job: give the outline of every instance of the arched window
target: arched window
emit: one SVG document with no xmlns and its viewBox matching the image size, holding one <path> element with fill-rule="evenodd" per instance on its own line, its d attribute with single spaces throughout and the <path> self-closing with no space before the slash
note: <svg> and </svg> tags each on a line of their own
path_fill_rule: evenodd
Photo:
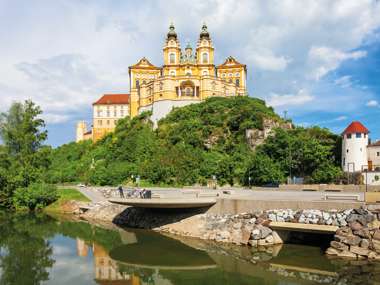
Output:
<svg viewBox="0 0 380 285">
<path fill-rule="evenodd" d="M 171 64 L 175 64 L 175 54 L 174 53 L 170 53 L 169 56 L 169 63 Z"/>
<path fill-rule="evenodd" d="M 175 71 L 171 71 L 170 74 L 170 76 L 175 76 L 176 74 L 176 72 Z"/>
<path fill-rule="evenodd" d="M 240 80 L 238 79 L 236 79 L 236 83 L 235 81 L 236 86 L 240 86 Z"/>
<path fill-rule="evenodd" d="M 203 53 L 202 56 L 202 63 L 208 63 L 209 59 L 208 61 L 208 53 Z"/>
<path fill-rule="evenodd" d="M 139 80 L 138 81 L 137 79 L 135 84 L 137 89 L 139 86 Z"/>
<path fill-rule="evenodd" d="M 204 77 L 205 76 L 209 75 L 208 74 L 208 73 L 205 69 L 203 72 Z"/>
</svg>

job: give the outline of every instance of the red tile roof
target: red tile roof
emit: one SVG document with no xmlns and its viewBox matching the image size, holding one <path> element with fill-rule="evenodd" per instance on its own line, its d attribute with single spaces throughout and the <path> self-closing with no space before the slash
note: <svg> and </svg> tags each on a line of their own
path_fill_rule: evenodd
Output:
<svg viewBox="0 0 380 285">
<path fill-rule="evenodd" d="M 104 105 L 123 104 L 129 104 L 129 100 L 130 94 L 104 94 L 99 100 L 92 104 L 95 105 Z"/>
<path fill-rule="evenodd" d="M 363 133 L 368 134 L 369 132 L 369 131 L 363 124 L 358 121 L 354 121 L 346 128 L 342 134 L 342 135 L 356 133 Z"/>
</svg>

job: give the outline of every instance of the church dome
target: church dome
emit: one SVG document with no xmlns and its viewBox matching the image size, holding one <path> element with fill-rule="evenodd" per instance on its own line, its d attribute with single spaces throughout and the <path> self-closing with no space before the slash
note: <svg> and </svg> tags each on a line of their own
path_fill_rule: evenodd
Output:
<svg viewBox="0 0 380 285">
<path fill-rule="evenodd" d="M 210 38 L 209 33 L 207 29 L 207 25 L 205 24 L 203 24 L 200 35 L 200 38 L 203 39 L 203 38 L 208 39 Z"/>
<path fill-rule="evenodd" d="M 175 39 L 177 38 L 177 34 L 175 30 L 174 24 L 172 22 L 169 27 L 169 31 L 167 35 L 168 40 L 170 38 L 175 38 Z"/>
</svg>

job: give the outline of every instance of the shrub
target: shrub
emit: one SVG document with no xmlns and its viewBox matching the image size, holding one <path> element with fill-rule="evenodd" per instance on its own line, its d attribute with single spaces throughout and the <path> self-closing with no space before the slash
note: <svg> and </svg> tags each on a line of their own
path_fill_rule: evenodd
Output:
<svg viewBox="0 0 380 285">
<path fill-rule="evenodd" d="M 16 209 L 25 209 L 33 211 L 35 210 L 39 210 L 43 208 L 52 203 L 58 199 L 58 195 L 57 188 L 53 185 L 41 183 L 35 183 L 26 188 L 18 188 L 15 192 L 13 198 L 13 203 Z"/>
</svg>

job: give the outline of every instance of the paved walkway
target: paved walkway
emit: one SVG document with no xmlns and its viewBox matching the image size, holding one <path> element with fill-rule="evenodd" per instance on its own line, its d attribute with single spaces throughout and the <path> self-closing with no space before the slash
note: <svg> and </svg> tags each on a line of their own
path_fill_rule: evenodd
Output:
<svg viewBox="0 0 380 285">
<path fill-rule="evenodd" d="M 77 187 L 75 188 L 79 191 L 93 202 L 95 203 L 100 202 L 107 201 L 107 199 L 99 192 L 90 188 L 84 187 Z"/>
<path fill-rule="evenodd" d="M 355 199 L 347 199 L 347 196 L 353 196 L 357 197 L 356 203 L 364 201 L 364 193 L 352 192 L 328 193 L 330 192 L 314 192 L 292 191 L 280 191 L 276 189 L 264 191 L 258 191 L 245 189 L 239 190 L 233 190 L 229 193 L 223 193 L 223 190 L 201 189 L 198 190 L 194 189 L 185 189 L 187 190 L 168 188 L 147 188 L 153 191 L 151 193 L 160 195 L 166 198 L 190 198 L 197 196 L 191 192 L 212 193 L 219 193 L 219 198 L 228 199 L 237 199 L 251 201 L 249 200 L 260 201 L 300 201 L 298 202 L 309 201 L 320 202 L 325 201 L 325 194 L 335 196 L 329 201 L 334 202 L 339 202 L 337 201 L 346 202 L 352 201 Z M 93 202 L 107 201 L 108 199 L 103 196 L 101 192 L 97 191 L 96 188 L 104 188 L 102 187 L 76 187 L 77 190 L 87 197 Z M 104 187 L 105 189 L 109 189 L 111 187 Z"/>
</svg>

